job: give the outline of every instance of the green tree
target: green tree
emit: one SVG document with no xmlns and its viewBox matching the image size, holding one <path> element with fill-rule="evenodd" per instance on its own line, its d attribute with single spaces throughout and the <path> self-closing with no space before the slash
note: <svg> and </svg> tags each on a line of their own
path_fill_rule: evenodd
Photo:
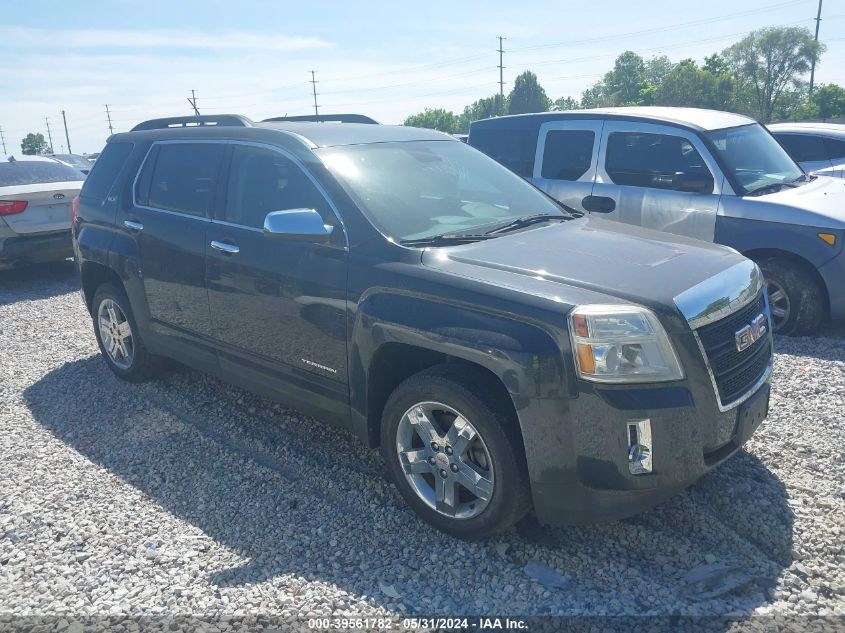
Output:
<svg viewBox="0 0 845 633">
<path fill-rule="evenodd" d="M 561 97 L 553 102 L 552 107 L 553 110 L 563 111 L 581 109 L 582 107 L 581 102 L 571 97 Z"/>
<path fill-rule="evenodd" d="M 581 108 L 593 108 L 610 106 L 614 104 L 611 98 L 607 93 L 607 89 L 604 83 L 600 81 L 589 88 L 582 93 L 581 104 Z"/>
<path fill-rule="evenodd" d="M 423 112 L 412 115 L 406 118 L 404 125 L 418 127 L 433 129 L 449 133 L 455 133 L 459 131 L 460 124 L 458 116 L 451 112 L 441 108 L 435 109 L 426 108 Z"/>
<path fill-rule="evenodd" d="M 605 74 L 603 81 L 605 91 L 614 105 L 640 105 L 643 92 L 647 87 L 645 63 L 641 57 L 632 51 L 626 51 L 616 58 L 613 70 Z"/>
<path fill-rule="evenodd" d="M 666 55 L 652 57 L 644 63 L 643 77 L 645 81 L 655 86 L 659 86 L 663 81 L 674 69 L 675 65 Z"/>
<path fill-rule="evenodd" d="M 52 150 L 47 143 L 42 133 L 28 133 L 25 138 L 21 140 L 21 150 L 24 155 L 34 155 L 52 153 Z"/>
<path fill-rule="evenodd" d="M 845 117 L 845 89 L 838 85 L 834 84 L 829 84 L 817 87 L 814 91 L 810 100 L 812 104 L 816 107 L 818 112 L 817 116 L 823 120 L 840 117 Z"/>
<path fill-rule="evenodd" d="M 736 77 L 740 95 L 748 95 L 755 116 L 763 122 L 771 121 L 778 101 L 788 89 L 801 90 L 805 83 L 802 77 L 809 71 L 811 63 L 824 49 L 822 44 L 815 42 L 808 29 L 795 27 L 775 27 L 755 31 L 724 51 L 723 56 L 728 66 Z"/>
<path fill-rule="evenodd" d="M 495 95 L 477 100 L 470 105 L 465 107 L 463 113 L 458 116 L 458 132 L 467 133 L 469 126 L 473 121 L 489 118 L 506 113 L 506 104 L 502 103 L 503 99 L 500 95 L 496 94 Z"/>
<path fill-rule="evenodd" d="M 550 100 L 545 91 L 539 83 L 536 75 L 530 71 L 526 71 L 515 78 L 513 89 L 508 97 L 508 108 L 507 110 L 509 114 L 518 114 L 536 112 L 543 112 L 548 110 L 550 106 Z"/>
<path fill-rule="evenodd" d="M 717 75 L 699 66 L 692 59 L 686 59 L 677 64 L 658 86 L 654 98 L 654 103 L 665 106 L 677 106 L 719 109 L 729 109 L 732 101 L 733 91 L 733 80 L 729 74 L 723 73 Z"/>
</svg>

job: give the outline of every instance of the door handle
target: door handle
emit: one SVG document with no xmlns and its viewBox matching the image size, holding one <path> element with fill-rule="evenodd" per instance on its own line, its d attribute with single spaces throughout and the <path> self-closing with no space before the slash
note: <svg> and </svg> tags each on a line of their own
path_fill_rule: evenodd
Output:
<svg viewBox="0 0 845 633">
<path fill-rule="evenodd" d="M 131 220 L 125 220 L 123 224 L 127 228 L 134 231 L 139 231 L 143 230 L 143 224 L 137 221 Z"/>
<path fill-rule="evenodd" d="M 588 212 L 609 213 L 615 210 L 616 206 L 616 202 L 612 198 L 601 196 L 596 196 L 590 195 L 582 199 L 582 205 Z"/>
<path fill-rule="evenodd" d="M 223 253 L 228 254 L 235 254 L 239 253 L 239 247 L 234 245 L 221 242 L 214 240 L 210 244 L 212 248 Z"/>
</svg>

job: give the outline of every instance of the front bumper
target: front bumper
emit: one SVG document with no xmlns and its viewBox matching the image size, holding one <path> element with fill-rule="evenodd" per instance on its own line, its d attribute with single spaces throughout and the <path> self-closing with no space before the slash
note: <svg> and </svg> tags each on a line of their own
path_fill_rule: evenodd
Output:
<svg viewBox="0 0 845 633">
<path fill-rule="evenodd" d="M 768 379 L 742 404 L 726 412 L 714 411 L 708 406 L 708 414 L 694 406 L 692 394 L 685 387 L 660 387 L 648 389 L 606 391 L 587 387 L 571 405 L 569 414 L 580 423 L 571 427 L 571 449 L 574 453 L 567 468 L 548 463 L 532 482 L 536 515 L 542 523 L 577 524 L 620 519 L 646 510 L 678 493 L 736 453 L 749 438 L 768 413 L 769 383 Z M 628 424 L 639 420 L 649 420 L 651 431 L 651 473 L 632 474 L 628 457 L 629 447 Z M 662 408 L 640 408 L 645 404 L 654 403 L 658 406 L 680 404 L 685 401 L 687 405 Z"/>
<path fill-rule="evenodd" d="M 9 237 L 0 237 L 0 268 L 9 266 L 19 262 L 32 263 L 38 263 L 61 260 L 74 256 L 70 230 L 46 233 L 30 234 L 20 234 Z"/>
</svg>

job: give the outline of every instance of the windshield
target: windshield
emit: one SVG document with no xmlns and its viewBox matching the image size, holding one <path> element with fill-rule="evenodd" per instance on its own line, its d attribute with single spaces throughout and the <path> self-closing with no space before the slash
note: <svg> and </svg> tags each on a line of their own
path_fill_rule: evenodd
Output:
<svg viewBox="0 0 845 633">
<path fill-rule="evenodd" d="M 53 157 L 64 162 L 69 164 L 74 167 L 81 170 L 86 169 L 90 169 L 93 163 L 83 157 L 75 155 L 65 154 L 54 154 Z"/>
<path fill-rule="evenodd" d="M 444 235 L 473 233 L 478 228 L 499 225 L 527 215 L 544 214 L 567 217 L 558 206 L 527 182 L 485 155 L 461 142 L 447 141 L 413 141 L 380 143 L 334 147 L 317 150 L 318 155 L 375 226 L 386 235 L 399 241 L 418 240 Z"/>
<path fill-rule="evenodd" d="M 788 184 L 801 178 L 805 174 L 774 138 L 761 126 L 757 123 L 738 127 L 716 130 L 707 133 L 728 170 L 732 172 L 743 189 L 739 194 L 745 195 L 780 184 Z"/>
<path fill-rule="evenodd" d="M 21 161 L 9 161 L 0 163 L 0 187 L 6 186 L 75 181 L 85 181 L 85 175 L 73 167 L 54 161 L 19 160 Z"/>
</svg>

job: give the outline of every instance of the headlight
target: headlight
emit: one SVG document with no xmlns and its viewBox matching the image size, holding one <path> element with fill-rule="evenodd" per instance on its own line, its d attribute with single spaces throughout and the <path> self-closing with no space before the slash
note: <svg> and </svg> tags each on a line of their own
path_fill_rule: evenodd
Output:
<svg viewBox="0 0 845 633">
<path fill-rule="evenodd" d="M 641 383 L 677 380 L 683 378 L 683 373 L 675 351 L 662 326 L 654 314 L 646 308 L 622 305 L 582 305 L 572 310 L 569 317 L 570 330 L 577 370 L 580 377 L 591 381 L 610 383 Z"/>
</svg>

